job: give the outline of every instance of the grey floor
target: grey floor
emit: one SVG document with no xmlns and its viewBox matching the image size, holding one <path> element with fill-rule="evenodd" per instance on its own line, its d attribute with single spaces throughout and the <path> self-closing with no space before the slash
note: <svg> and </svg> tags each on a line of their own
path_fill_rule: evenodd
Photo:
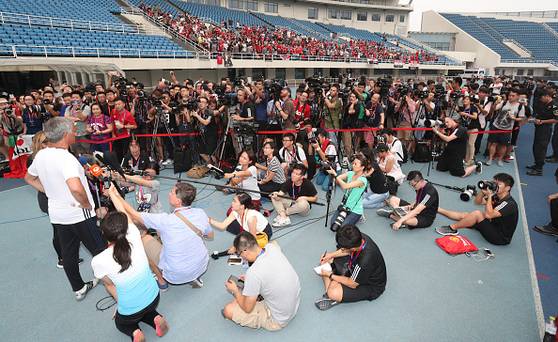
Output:
<svg viewBox="0 0 558 342">
<path fill-rule="evenodd" d="M 333 250 L 335 245 L 333 233 L 324 227 L 324 220 L 274 232 L 279 244 L 299 274 L 302 286 L 302 300 L 298 314 L 285 330 L 273 333 L 242 328 L 222 319 L 220 310 L 231 298 L 224 288 L 224 283 L 230 274 L 241 274 L 241 266 L 228 266 L 225 260 L 211 261 L 204 279 L 205 287 L 195 290 L 188 287 L 174 287 L 162 294 L 159 309 L 168 319 L 171 328 L 164 341 L 214 341 L 237 340 L 295 341 L 340 340 L 346 338 L 377 341 L 540 341 L 537 311 L 526 243 L 526 230 L 521 219 L 511 245 L 504 247 L 489 246 L 477 232 L 463 231 L 479 248 L 490 247 L 496 258 L 486 262 L 476 262 L 463 255 L 451 257 L 438 248 L 434 241 L 438 236 L 433 229 L 391 231 L 387 219 L 376 216 L 372 210 L 365 210 L 366 222 L 359 227 L 374 239 L 382 251 L 387 265 L 388 280 L 386 292 L 376 301 L 340 305 L 326 312 L 317 311 L 312 302 L 323 293 L 321 280 L 312 271 L 324 249 Z M 26 186 L 0 192 L 0 248 L 3 252 L 0 261 L 3 277 L 0 287 L 3 311 L 0 327 L 2 341 L 127 341 L 126 337 L 117 331 L 112 320 L 112 309 L 102 312 L 96 310 L 95 303 L 107 294 L 101 286 L 93 290 L 83 302 L 76 302 L 63 272 L 55 267 L 56 258 L 51 243 L 51 227 L 47 218 L 39 211 L 34 190 Z M 210 216 L 223 219 L 232 197 L 200 188 L 196 206 L 206 209 Z M 493 166 L 486 169 L 482 176 L 459 179 L 432 170 L 429 178 L 438 183 L 461 186 L 473 184 L 498 172 L 508 172 L 516 177 L 515 164 L 508 164 L 503 167 Z M 457 193 L 439 188 L 442 207 L 459 210 L 473 210 L 475 205 L 460 201 Z M 207 243 L 209 251 L 224 249 L 232 243 L 232 234 L 216 232 L 216 240 Z M 87 260 L 80 267 L 85 278 L 92 277 L 89 254 L 83 249 L 81 255 Z M 405 183 L 398 194 L 412 201 L 415 195 Z M 163 180 L 163 203 L 167 207 L 167 194 L 173 182 Z M 426 173 L 427 164 L 408 164 L 404 170 L 419 169 Z M 315 206 L 309 218 L 323 216 L 324 208 Z M 154 332 L 148 328 L 145 333 L 149 341 L 156 339 Z M 447 223 L 448 219 L 438 216 L 435 226 Z M 339 204 L 342 195 L 338 191 L 333 202 L 334 207 Z M 519 203 L 518 187 L 512 193 Z"/>
</svg>

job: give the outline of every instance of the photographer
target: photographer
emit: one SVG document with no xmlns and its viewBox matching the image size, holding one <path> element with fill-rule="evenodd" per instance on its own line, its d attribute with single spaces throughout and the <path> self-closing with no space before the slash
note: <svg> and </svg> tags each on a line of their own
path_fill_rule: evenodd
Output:
<svg viewBox="0 0 558 342">
<path fill-rule="evenodd" d="M 397 183 L 396 187 L 404 182 L 405 177 L 399 164 L 395 156 L 389 149 L 389 147 L 385 144 L 381 143 L 376 147 L 377 157 L 377 164 L 380 170 L 389 178 L 391 178 L 391 181 Z"/>
<path fill-rule="evenodd" d="M 141 150 L 141 147 L 137 140 L 131 140 L 129 146 L 129 150 L 122 162 L 122 167 L 126 169 L 130 169 L 134 171 L 145 170 L 150 163 L 149 157 Z"/>
<path fill-rule="evenodd" d="M 435 187 L 423 178 L 422 174 L 415 170 L 408 173 L 407 178 L 408 184 L 416 191 L 416 198 L 415 203 L 411 204 L 395 196 L 390 197 L 388 201 L 389 207 L 379 209 L 375 212 L 380 216 L 386 217 L 396 221 L 390 226 L 395 230 L 402 228 L 409 228 L 409 229 L 430 227 L 435 219 L 438 210 L 439 202 L 439 198 L 438 193 Z M 394 208 L 401 208 L 404 212 L 399 213 Z"/>
<path fill-rule="evenodd" d="M 68 118 L 73 121 L 76 128 L 76 140 L 86 139 L 88 134 L 87 131 L 87 123 L 88 119 L 91 114 L 91 108 L 87 105 L 82 102 L 81 92 L 76 90 L 72 92 L 71 97 L 71 105 L 66 108 L 64 116 Z M 91 146 L 87 143 L 80 142 L 72 144 L 71 149 L 74 154 L 81 154 L 89 152 Z"/>
<path fill-rule="evenodd" d="M 258 183 L 259 188 L 261 192 L 271 193 L 280 189 L 282 185 L 286 180 L 285 174 L 280 162 L 275 155 L 275 146 L 273 142 L 265 142 L 262 147 L 265 159 L 265 165 L 261 165 L 256 163 L 256 167 L 264 171 L 262 179 Z M 262 195 L 266 197 L 269 197 L 269 195 Z"/>
<path fill-rule="evenodd" d="M 558 110 L 553 102 L 553 93 L 550 89 L 546 89 L 541 95 L 538 102 L 535 103 L 534 110 L 535 117 L 534 121 L 535 127 L 535 133 L 533 143 L 533 154 L 535 162 L 534 165 L 528 166 L 526 167 L 530 169 L 527 173 L 528 175 L 537 176 L 543 176 L 543 167 L 545 163 L 546 152 L 552 136 L 552 125 L 558 122 Z"/>
<path fill-rule="evenodd" d="M 373 150 L 369 149 L 363 152 L 370 161 L 371 167 L 365 174 L 366 177 L 370 186 L 364 194 L 363 203 L 363 207 L 366 209 L 375 209 L 383 207 L 390 194 L 389 191 L 388 181 L 384 173 L 376 161 Z"/>
<path fill-rule="evenodd" d="M 342 123 L 342 129 L 349 129 L 364 127 L 364 119 L 365 113 L 364 106 L 359 100 L 355 92 L 351 92 L 348 97 L 346 105 L 343 112 Z M 348 156 L 352 155 L 353 151 L 353 134 L 355 137 L 355 151 L 358 147 L 363 132 L 342 132 L 342 138 L 345 158 L 348 162 Z"/>
<path fill-rule="evenodd" d="M 436 170 L 444 172 L 449 171 L 452 176 L 461 177 L 466 177 L 470 175 L 474 172 L 481 173 L 482 171 L 482 163 L 478 162 L 474 165 L 468 166 L 464 169 L 463 162 L 466 153 L 468 137 L 466 128 L 461 126 L 451 117 L 445 117 L 443 126 L 438 125 L 432 128 L 432 132 L 447 144 L 442 154 L 439 158 L 436 166 Z"/>
<path fill-rule="evenodd" d="M 287 87 L 282 87 L 280 94 L 280 98 L 275 102 L 275 106 L 277 111 L 280 115 L 282 120 L 282 127 L 284 130 L 295 129 L 294 121 L 295 123 L 295 107 L 290 95 L 290 89 Z"/>
<path fill-rule="evenodd" d="M 253 328 L 263 328 L 270 331 L 277 331 L 287 326 L 297 313 L 300 301 L 300 283 L 298 275 L 279 247 L 271 243 L 264 248 L 259 247 L 253 235 L 245 231 L 236 236 L 233 246 L 241 258 L 251 265 L 244 276 L 239 277 L 244 283 L 244 287 L 241 291 L 235 282 L 229 280 L 225 283 L 225 287 L 235 298 L 221 310 L 224 317 L 242 326 Z M 257 301 L 260 294 L 264 300 Z"/>
<path fill-rule="evenodd" d="M 238 102 L 236 110 L 236 114 L 231 115 L 229 119 L 233 119 L 233 127 L 242 123 L 253 123 L 255 119 L 255 115 L 256 113 L 254 104 L 250 101 L 245 89 L 239 89 L 237 92 L 237 100 Z M 231 136 L 233 145 L 237 154 L 241 152 L 242 147 L 238 143 L 239 134 L 233 129 L 231 132 Z"/>
<path fill-rule="evenodd" d="M 474 164 L 474 155 L 475 149 L 476 133 L 480 128 L 479 116 L 477 108 L 472 102 L 474 98 L 471 96 L 464 96 L 463 99 L 463 107 L 458 108 L 458 113 L 461 117 L 461 126 L 466 127 L 468 136 L 467 135 L 466 153 L 464 159 L 466 166 L 470 166 Z"/>
<path fill-rule="evenodd" d="M 308 161 L 306 155 L 304 151 L 295 141 L 295 137 L 293 133 L 287 133 L 283 135 L 282 141 L 283 147 L 279 149 L 279 154 L 278 156 L 285 173 L 286 175 L 290 167 L 297 164 L 303 164 L 307 170 L 308 166 Z"/>
<path fill-rule="evenodd" d="M 289 216 L 296 214 L 303 216 L 307 216 L 311 208 L 311 203 L 317 201 L 317 192 L 312 182 L 304 177 L 306 173 L 307 169 L 303 164 L 295 164 L 291 169 L 291 174 L 290 179 L 283 183 L 280 190 L 271 194 L 271 199 L 274 207 L 277 212 L 277 216 L 271 224 L 275 227 L 281 227 L 290 225 L 291 223 Z M 282 198 L 277 196 L 290 196 L 291 199 Z"/>
<path fill-rule="evenodd" d="M 510 132 L 495 134 L 490 134 L 488 138 L 489 148 L 489 156 L 485 164 L 490 166 L 496 156 L 498 166 L 503 166 L 503 159 L 505 156 L 507 149 L 511 142 L 511 131 L 513 128 L 515 121 L 522 121 L 525 116 L 525 109 L 523 105 L 519 103 L 519 91 L 512 87 L 507 96 L 507 100 L 502 102 L 501 96 L 497 98 L 494 104 L 495 108 L 495 112 L 492 119 L 491 130 L 506 130 Z"/>
<path fill-rule="evenodd" d="M 383 129 L 380 133 L 383 138 L 384 142 L 389 148 L 390 152 L 394 155 L 396 159 L 399 164 L 403 163 L 405 158 L 405 154 L 401 140 L 396 138 L 395 133 L 392 129 L 386 128 L 388 129 Z"/>
<path fill-rule="evenodd" d="M 145 239 L 143 241 L 150 264 L 152 270 L 157 277 L 160 289 L 164 290 L 168 288 L 168 284 L 188 284 L 195 288 L 200 288 L 204 285 L 200 277 L 206 272 L 209 258 L 207 249 L 203 241 L 203 237 L 211 236 L 212 232 L 205 210 L 191 207 L 196 195 L 196 188 L 188 183 L 180 182 L 174 185 L 169 193 L 169 204 L 173 210 L 172 213 L 152 213 L 138 212 L 115 191 L 109 191 L 110 197 L 115 206 L 128 215 L 136 225 L 155 229 L 160 237 L 164 248 L 155 248 L 160 252 L 160 256 L 151 253 Z"/>
<path fill-rule="evenodd" d="M 0 147 L 6 146 L 6 148 L 2 151 L 5 155 L 6 159 L 9 159 L 10 155 L 8 148 L 13 148 L 17 139 L 17 136 L 23 133 L 23 120 L 21 116 L 16 115 L 16 112 L 11 108 L 7 98 L 2 95 L 0 98 L 0 128 L 2 135 L 2 144 L 0 144 Z"/>
<path fill-rule="evenodd" d="M 130 130 L 138 128 L 133 116 L 125 107 L 125 103 L 123 99 L 119 98 L 115 102 L 115 107 L 111 113 L 111 119 L 113 123 L 113 137 L 121 139 L 113 141 L 113 149 L 117 155 L 119 161 L 123 158 L 131 139 L 130 134 Z"/>
<path fill-rule="evenodd" d="M 308 92 L 303 91 L 298 98 L 293 101 L 294 109 L 295 107 L 295 114 L 294 121 L 295 125 L 303 122 L 307 120 L 311 120 L 311 109 L 308 103 Z"/>
<path fill-rule="evenodd" d="M 416 105 L 411 96 L 413 90 L 402 86 L 400 89 L 400 99 L 396 102 L 394 110 L 398 115 L 398 123 L 397 127 L 404 129 L 397 131 L 397 136 L 403 143 L 411 154 L 413 153 L 414 149 L 413 131 L 409 130 L 406 130 L 406 128 L 411 128 L 413 123 L 416 109 Z"/>
<path fill-rule="evenodd" d="M 152 123 L 152 126 L 156 124 L 156 120 L 159 120 L 157 134 L 168 134 L 166 127 L 172 133 L 176 132 L 179 124 L 178 113 L 178 107 L 177 103 L 173 101 L 170 92 L 163 90 L 160 101 L 160 108 L 155 107 L 151 115 L 159 115 L 159 118 L 154 118 L 155 122 Z M 160 162 L 163 166 L 167 166 L 173 163 L 172 159 L 174 151 L 174 137 L 170 136 L 171 137 L 157 137 L 156 141 L 159 152 Z M 161 120 L 165 120 L 162 123 Z"/>
<path fill-rule="evenodd" d="M 488 96 L 489 92 L 489 89 L 483 86 L 478 89 L 478 95 L 479 101 L 473 104 L 477 107 L 480 130 L 484 130 L 487 126 L 487 122 L 491 119 L 493 100 L 495 100 L 490 96 Z M 483 133 L 477 135 L 475 142 L 475 155 L 480 151 L 481 143 L 482 145 Z"/>
<path fill-rule="evenodd" d="M 317 174 L 316 177 L 316 184 L 321 186 L 323 191 L 327 191 L 332 181 L 331 177 L 328 174 L 327 169 L 340 169 L 338 162 L 336 146 L 327 138 L 328 134 L 324 129 L 318 129 L 316 133 L 317 139 L 311 141 L 311 144 L 315 153 L 318 157 L 323 166 Z"/>
<path fill-rule="evenodd" d="M 158 163 L 150 161 L 144 170 L 142 176 L 134 175 L 126 176 L 124 181 L 138 185 L 135 189 L 135 196 L 139 212 L 158 213 L 164 212 L 161 202 L 159 200 L 159 194 L 161 186 L 159 181 L 154 178 L 159 174 L 160 168 Z"/>
<path fill-rule="evenodd" d="M 342 101 L 339 97 L 339 85 L 335 84 L 330 86 L 330 90 L 326 93 L 324 100 L 325 107 L 327 108 L 327 113 L 324 119 L 324 127 L 327 129 L 340 129 L 340 120 L 341 112 L 343 109 L 343 105 Z M 337 133 L 333 132 L 330 132 L 328 138 L 332 143 L 337 144 Z"/>
<path fill-rule="evenodd" d="M 487 242 L 496 245 L 506 245 L 510 244 L 517 225 L 519 216 L 517 203 L 510 194 L 512 188 L 514 184 L 514 180 L 511 175 L 504 173 L 499 173 L 493 176 L 493 182 L 485 181 L 486 187 L 477 193 L 475 200 L 475 204 L 480 205 L 484 204 L 484 211 L 476 210 L 472 212 L 460 212 L 439 208 L 438 212 L 443 215 L 458 222 L 446 226 L 442 226 L 436 229 L 437 233 L 443 235 L 457 235 L 459 229 L 468 228 L 478 230 Z"/>
<path fill-rule="evenodd" d="M 337 251 L 326 253 L 320 259 L 320 265 L 331 263 L 332 271 L 322 270 L 321 276 L 324 283 L 325 295 L 315 301 L 316 307 L 323 312 L 340 303 L 348 303 L 366 300 L 370 301 L 376 299 L 384 292 L 387 281 L 386 266 L 381 252 L 375 242 L 367 235 L 363 233 L 354 225 L 345 225 L 336 232 L 336 239 Z"/>
<path fill-rule="evenodd" d="M 48 114 L 48 116 L 53 117 L 58 116 L 62 113 L 60 113 L 61 109 L 61 105 L 60 103 L 56 101 L 54 94 L 52 90 L 45 90 L 43 93 L 42 105 L 44 106 L 45 110 Z"/>
<path fill-rule="evenodd" d="M 381 99 L 379 94 L 373 94 L 370 99 L 365 108 L 365 116 L 363 119 L 364 123 L 363 127 L 377 128 L 378 130 L 382 130 L 384 127 L 385 119 L 385 115 L 383 107 L 380 101 Z M 369 148 L 372 148 L 374 143 L 375 131 L 368 131 L 363 133 L 364 139 L 367 144 Z M 359 143 L 357 147 L 361 144 Z"/>
<path fill-rule="evenodd" d="M 328 168 L 327 172 L 335 177 L 336 183 L 345 191 L 343 199 L 341 204 L 332 216 L 332 223 L 330 229 L 334 231 L 338 230 L 341 226 L 348 225 L 354 225 L 360 220 L 363 214 L 363 195 L 366 190 L 368 183 L 365 174 L 370 168 L 370 162 L 362 153 L 358 153 L 353 156 L 352 166 L 352 170 L 340 175 L 332 168 Z"/>
<path fill-rule="evenodd" d="M 219 111 L 214 111 L 208 108 L 209 104 L 209 101 L 207 97 L 198 97 L 198 106 L 197 110 L 191 111 L 190 115 L 196 119 L 201 124 L 200 131 L 202 135 L 202 147 L 199 152 L 206 163 L 217 163 L 216 157 L 213 155 L 217 148 L 218 136 L 218 127 L 216 122 L 216 118 L 219 114 Z"/>
<path fill-rule="evenodd" d="M 23 128 L 24 128 L 23 134 L 32 135 L 38 132 L 43 130 L 43 124 L 48 119 L 48 115 L 43 105 L 35 105 L 35 101 L 32 95 L 26 95 L 24 98 L 24 105 L 22 109 Z"/>
</svg>

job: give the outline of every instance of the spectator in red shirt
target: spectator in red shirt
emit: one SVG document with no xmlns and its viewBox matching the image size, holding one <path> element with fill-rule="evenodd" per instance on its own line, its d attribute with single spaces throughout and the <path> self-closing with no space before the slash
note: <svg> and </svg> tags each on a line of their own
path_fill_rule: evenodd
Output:
<svg viewBox="0 0 558 342">
<path fill-rule="evenodd" d="M 305 90 L 304 92 L 302 92 L 298 98 L 293 101 L 295 108 L 295 124 L 303 121 L 306 119 L 310 119 L 311 113 L 311 109 L 308 103 L 308 94 Z"/>
<path fill-rule="evenodd" d="M 130 130 L 138 128 L 134 116 L 127 110 L 125 106 L 125 102 L 121 99 L 117 99 L 115 103 L 115 108 L 111 112 L 111 120 L 113 123 L 113 137 L 126 137 L 121 139 L 113 141 L 113 150 L 117 154 L 119 161 L 123 158 L 129 144 L 130 140 Z"/>
</svg>

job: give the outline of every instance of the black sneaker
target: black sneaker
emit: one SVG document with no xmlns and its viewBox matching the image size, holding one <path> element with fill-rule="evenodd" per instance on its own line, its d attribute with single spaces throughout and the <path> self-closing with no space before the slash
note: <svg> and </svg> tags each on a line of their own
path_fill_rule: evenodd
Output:
<svg viewBox="0 0 558 342">
<path fill-rule="evenodd" d="M 526 172 L 527 175 L 534 176 L 542 176 L 543 174 L 542 170 L 533 168 Z"/>
<path fill-rule="evenodd" d="M 529 165 L 525 167 L 528 169 L 537 169 L 536 165 Z"/>
<path fill-rule="evenodd" d="M 459 232 L 448 225 L 444 226 L 443 226 L 436 228 L 436 232 L 441 235 L 446 236 L 450 236 L 448 235 L 454 236 L 459 234 Z"/>
<path fill-rule="evenodd" d="M 326 297 L 323 297 L 315 301 L 315 305 L 319 310 L 324 311 L 325 311 L 339 304 L 338 302 Z"/>
<path fill-rule="evenodd" d="M 555 228 L 549 224 L 547 225 L 539 226 L 535 226 L 534 225 L 533 230 L 545 235 L 554 236 L 558 237 L 558 228 Z"/>
<path fill-rule="evenodd" d="M 377 215 L 380 216 L 388 218 L 394 213 L 394 210 L 390 207 L 383 207 L 385 208 L 381 208 L 376 211 Z"/>
</svg>

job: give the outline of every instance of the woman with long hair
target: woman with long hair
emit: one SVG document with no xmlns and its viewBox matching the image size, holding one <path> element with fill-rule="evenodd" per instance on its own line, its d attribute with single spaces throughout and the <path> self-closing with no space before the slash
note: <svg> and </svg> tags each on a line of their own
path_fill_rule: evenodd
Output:
<svg viewBox="0 0 558 342">
<path fill-rule="evenodd" d="M 334 169 L 330 168 L 327 172 L 335 177 L 336 183 L 345 191 L 343 199 L 339 209 L 333 213 L 331 222 L 332 222 L 330 229 L 335 231 L 339 228 L 336 223 L 336 218 L 339 216 L 345 216 L 341 226 L 356 224 L 362 216 L 363 212 L 363 195 L 366 190 L 368 182 L 364 174 L 370 169 L 370 162 L 362 153 L 358 153 L 353 156 L 352 165 L 352 170 L 342 174 L 338 175 Z M 344 214 L 341 213 L 342 210 Z"/>
<path fill-rule="evenodd" d="M 224 178 L 229 180 L 229 186 L 235 187 L 242 191 L 242 189 L 251 190 L 257 192 L 250 192 L 254 208 L 259 211 L 261 204 L 261 197 L 259 193 L 260 190 L 258 186 L 257 175 L 257 169 L 254 164 L 256 160 L 254 153 L 250 150 L 242 150 L 238 156 L 238 164 L 235 171 L 231 173 L 225 173 Z M 230 192 L 228 188 L 225 192 Z M 227 216 L 230 212 L 230 208 L 227 214 Z"/>
<path fill-rule="evenodd" d="M 273 142 L 265 142 L 262 148 L 265 160 L 264 165 L 256 164 L 256 168 L 257 167 L 265 172 L 263 178 L 258 182 L 259 188 L 262 192 L 272 193 L 272 192 L 280 190 L 282 185 L 286 180 L 285 174 L 280 162 L 276 155 L 276 151 L 275 146 Z M 269 197 L 269 195 L 264 195 L 265 197 Z"/>
<path fill-rule="evenodd" d="M 160 298 L 158 285 L 150 270 L 149 263 L 142 244 L 140 232 L 127 215 L 121 212 L 111 212 L 103 220 L 101 224 L 101 230 L 104 237 L 109 243 L 108 248 L 93 258 L 91 264 L 95 277 L 103 281 L 107 291 L 117 302 L 117 310 L 115 314 L 115 324 L 118 330 L 127 335 L 135 342 L 145 341 L 145 337 L 138 324 L 143 322 L 153 327 L 159 337 L 165 335 L 169 328 L 165 318 L 156 311 Z M 108 191 L 117 191 L 113 185 Z"/>
</svg>

